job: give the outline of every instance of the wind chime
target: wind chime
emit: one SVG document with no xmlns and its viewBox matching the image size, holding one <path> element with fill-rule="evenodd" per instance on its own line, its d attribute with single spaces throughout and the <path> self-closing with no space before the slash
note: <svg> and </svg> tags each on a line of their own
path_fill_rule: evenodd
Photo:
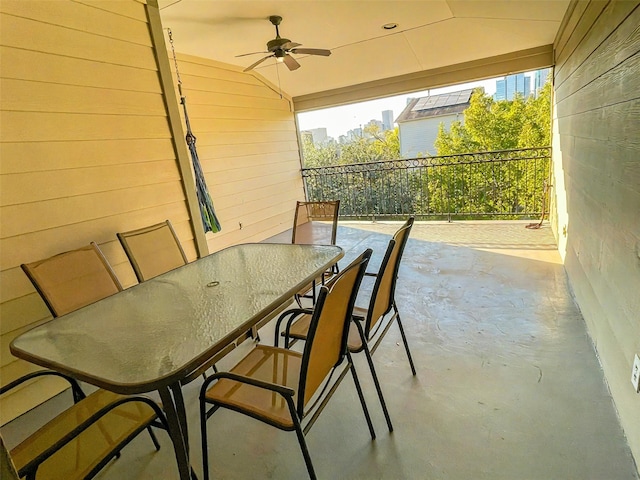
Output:
<svg viewBox="0 0 640 480">
<path fill-rule="evenodd" d="M 216 216 L 211 197 L 209 193 L 196 149 L 196 138 L 191 129 L 186 102 L 186 98 L 183 94 L 182 89 L 182 83 L 178 68 L 178 66 L 171 29 L 167 28 L 169 40 L 175 66 L 180 102 L 183 106 L 186 128 L 186 140 L 190 153 L 195 176 L 196 190 L 201 217 L 205 233 L 210 231 L 215 233 L 221 230 L 221 226 Z"/>
</svg>

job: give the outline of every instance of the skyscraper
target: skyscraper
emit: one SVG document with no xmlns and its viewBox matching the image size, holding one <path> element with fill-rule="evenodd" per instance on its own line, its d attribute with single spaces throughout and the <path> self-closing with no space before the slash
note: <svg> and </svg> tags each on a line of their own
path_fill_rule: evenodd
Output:
<svg viewBox="0 0 640 480">
<path fill-rule="evenodd" d="M 533 92 L 534 96 L 538 96 L 539 92 L 545 84 L 551 71 L 550 67 L 545 69 L 537 70 L 534 74 L 533 80 L 534 78 Z"/>
<path fill-rule="evenodd" d="M 494 100 L 514 100 L 516 93 L 518 93 L 526 98 L 530 93 L 530 77 L 525 77 L 524 73 L 509 75 L 502 79 L 496 81 L 496 92 L 494 95 Z"/>
<path fill-rule="evenodd" d="M 393 120 L 393 111 L 391 110 L 384 110 L 386 111 L 382 111 L 382 129 L 383 131 L 390 130 L 392 129 L 394 124 Z"/>
</svg>

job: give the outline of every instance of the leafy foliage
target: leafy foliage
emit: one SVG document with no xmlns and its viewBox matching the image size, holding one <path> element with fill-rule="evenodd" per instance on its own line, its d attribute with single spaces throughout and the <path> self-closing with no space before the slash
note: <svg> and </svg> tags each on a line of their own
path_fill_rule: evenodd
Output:
<svg viewBox="0 0 640 480">
<path fill-rule="evenodd" d="M 547 82 L 536 99 L 531 96 L 526 99 L 519 95 L 512 101 L 503 100 L 498 101 L 476 89 L 472 95 L 469 108 L 464 112 L 464 123 L 457 121 L 453 122 L 448 132 L 441 123 L 435 145 L 439 155 L 449 155 L 472 152 L 505 150 L 518 148 L 539 147 L 550 145 L 551 83 Z"/>
<path fill-rule="evenodd" d="M 548 176 L 549 160 L 547 149 L 523 152 L 508 152 L 517 149 L 547 147 L 550 143 L 550 111 L 551 85 L 548 81 L 536 98 L 517 96 L 513 101 L 496 101 L 481 90 L 474 91 L 468 108 L 464 113 L 464 122 L 454 121 L 447 132 L 441 123 L 435 144 L 439 157 L 392 162 L 401 158 L 398 129 L 381 132 L 377 126 L 367 127 L 363 135 L 346 144 L 339 144 L 334 141 L 319 146 L 308 140 L 303 140 L 303 156 L 305 168 L 339 166 L 324 173 L 310 171 L 305 176 L 309 200 L 341 199 L 341 214 L 355 217 L 413 215 L 432 218 L 447 218 L 453 215 L 459 218 L 516 218 L 544 211 L 544 183 Z"/>
<path fill-rule="evenodd" d="M 383 160 L 395 159 L 400 158 L 399 136 L 397 128 L 382 132 L 376 124 L 365 128 L 364 135 L 356 138 L 351 142 L 341 145 L 334 141 L 330 141 L 316 146 L 309 137 L 303 137 L 302 146 L 304 166 L 306 168 L 355 163 L 368 163 Z"/>
</svg>

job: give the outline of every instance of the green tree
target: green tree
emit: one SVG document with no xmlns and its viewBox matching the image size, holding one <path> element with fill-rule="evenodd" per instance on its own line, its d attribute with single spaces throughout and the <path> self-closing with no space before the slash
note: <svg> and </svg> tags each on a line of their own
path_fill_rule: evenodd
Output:
<svg viewBox="0 0 640 480">
<path fill-rule="evenodd" d="M 373 126 L 370 128 L 365 129 L 365 132 L 371 135 L 375 139 L 371 146 L 373 156 L 379 160 L 392 160 L 400 158 L 400 154 L 399 131 L 397 127 L 391 130 L 388 130 L 381 132 L 378 126 Z"/>
<path fill-rule="evenodd" d="M 384 160 L 391 160 L 400 158 L 399 134 L 397 128 L 382 132 L 378 126 L 373 125 L 365 128 L 364 134 L 348 143 L 339 145 L 334 141 L 326 142 L 322 144 L 315 145 L 310 136 L 302 136 L 302 148 L 304 164 L 306 168 L 356 163 L 366 163 Z"/>
<path fill-rule="evenodd" d="M 441 123 L 435 143 L 438 155 L 452 155 L 471 152 L 504 150 L 520 148 L 549 146 L 550 142 L 550 111 L 551 83 L 547 81 L 537 98 L 530 97 L 526 99 L 518 94 L 514 100 L 509 101 L 503 100 L 497 101 L 477 88 L 472 95 L 469 108 L 464 111 L 464 123 L 457 121 L 453 122 L 448 132 Z"/>
<path fill-rule="evenodd" d="M 530 97 L 525 104 L 524 121 L 518 139 L 518 148 L 538 147 L 551 145 L 551 99 L 552 87 L 551 82 L 547 81 L 536 98 Z"/>
<path fill-rule="evenodd" d="M 338 145 L 334 142 L 329 142 L 319 145 L 315 145 L 311 137 L 311 136 L 306 135 L 302 137 L 302 144 L 303 160 L 305 168 L 310 168 L 334 165 L 338 163 L 339 154 Z"/>
<path fill-rule="evenodd" d="M 481 90 L 475 90 L 472 95 L 469 108 L 464 112 L 464 123 L 455 121 L 447 131 L 441 123 L 435 145 L 439 155 L 454 155 L 468 153 L 542 147 L 550 146 L 551 98 L 551 83 L 547 82 L 536 98 L 518 96 L 512 101 L 496 101 Z M 492 163 L 480 164 L 467 172 L 460 163 L 466 159 L 453 157 L 450 165 L 442 167 L 440 179 L 430 180 L 429 185 L 431 200 L 436 201 L 445 184 L 449 192 L 447 209 L 452 212 L 471 211 L 476 212 L 489 212 L 496 211 L 517 213 L 525 205 L 533 205 L 547 175 L 546 163 L 534 164 L 533 168 L 523 160 L 497 164 Z"/>
</svg>

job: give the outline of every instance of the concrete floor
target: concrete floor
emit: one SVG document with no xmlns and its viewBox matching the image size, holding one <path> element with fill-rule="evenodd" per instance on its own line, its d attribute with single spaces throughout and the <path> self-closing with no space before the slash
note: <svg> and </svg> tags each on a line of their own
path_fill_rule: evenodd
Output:
<svg viewBox="0 0 640 480">
<path fill-rule="evenodd" d="M 393 327 L 374 356 L 396 431 L 388 433 L 363 357 L 355 357 L 378 437 L 371 442 L 351 379 L 347 378 L 306 438 L 319 479 L 533 479 L 638 479 L 638 471 L 629 449 L 583 319 L 573 300 L 549 226 L 534 230 L 523 228 L 527 222 L 465 222 L 457 223 L 417 223 L 413 229 L 400 271 L 396 296 L 418 373 L 412 377 L 397 328 Z M 282 432 L 236 413 L 222 410 L 208 420 L 212 479 L 304 479 L 307 475 L 294 433 Z M 156 454 L 147 435 L 141 435 L 99 475 L 99 479 L 174 479 L 178 474 L 167 434 L 158 432 L 163 448 Z M 367 247 L 375 249 L 370 271 L 376 270 L 391 234 L 399 227 L 398 223 L 341 223 L 337 242 L 347 250 L 344 265 Z M 202 473 L 197 396 L 201 381 L 197 380 L 185 388 L 194 469 Z M 32 416 L 43 412 L 35 411 L 2 428 L 8 443 L 21 435 Z M 251 346 L 248 341 L 218 365 L 223 370 Z M 365 305 L 371 282 L 364 280 L 361 305 Z M 264 342 L 271 342 L 272 334 L 269 326 L 260 331 Z M 55 398 L 45 406 L 53 410 L 68 398 Z M 286 233 L 278 238 L 290 241 Z"/>
</svg>

